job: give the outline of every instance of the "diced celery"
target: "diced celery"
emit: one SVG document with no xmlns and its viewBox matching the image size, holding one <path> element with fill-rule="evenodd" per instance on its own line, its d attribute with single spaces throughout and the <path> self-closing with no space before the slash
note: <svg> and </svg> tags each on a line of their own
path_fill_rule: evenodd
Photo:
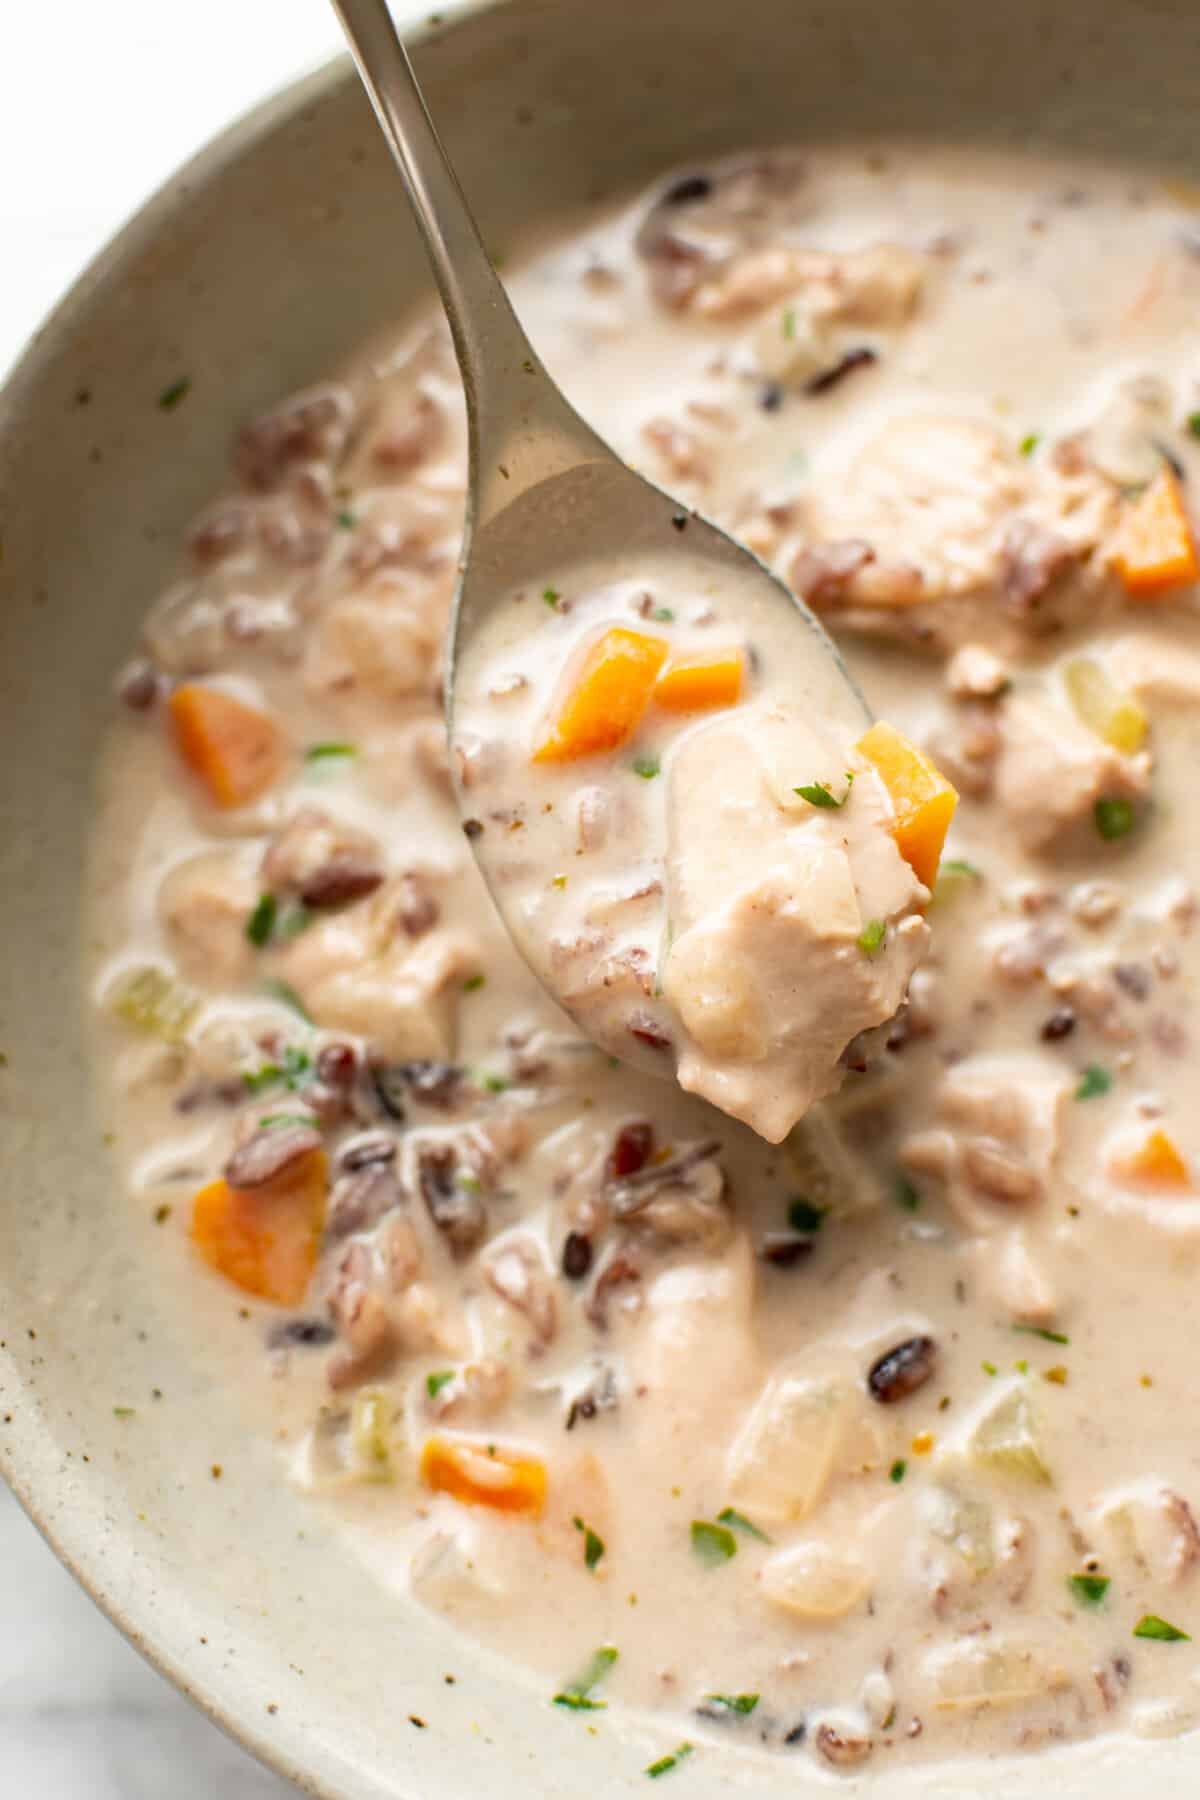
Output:
<svg viewBox="0 0 1200 1800">
<path fill-rule="evenodd" d="M 1026 1380 L 1016 1376 L 991 1391 L 983 1404 L 965 1422 L 960 1432 L 943 1440 L 936 1459 L 941 1470 L 964 1465 L 1047 1485 L 1053 1478 L 1044 1455 L 1039 1424 Z"/>
<path fill-rule="evenodd" d="M 361 1390 L 354 1398 L 351 1414 L 350 1435 L 354 1472 L 363 1482 L 390 1483 L 396 1477 L 392 1460 L 389 1421 L 389 1405 L 385 1396 L 377 1390 Z"/>
<path fill-rule="evenodd" d="M 149 965 L 132 972 L 122 979 L 113 996 L 111 1004 L 114 1014 L 138 1030 L 160 1037 L 168 1042 L 182 1041 L 199 1005 L 198 995 L 158 966 Z"/>
<path fill-rule="evenodd" d="M 1092 657 L 1080 656 L 1070 660 L 1063 670 L 1063 685 L 1079 718 L 1107 744 L 1124 754 L 1132 754 L 1142 747 L 1148 727 L 1147 717 L 1135 698 L 1114 683 L 1101 663 Z"/>
</svg>

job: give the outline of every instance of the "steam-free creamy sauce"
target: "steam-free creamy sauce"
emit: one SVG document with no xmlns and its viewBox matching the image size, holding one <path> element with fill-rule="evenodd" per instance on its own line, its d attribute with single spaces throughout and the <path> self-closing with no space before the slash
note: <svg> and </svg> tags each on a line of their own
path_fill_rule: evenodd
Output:
<svg viewBox="0 0 1200 1800">
<path fill-rule="evenodd" d="M 198 1319 L 225 1293 L 247 1310 L 290 1469 L 332 1507 L 385 1579 L 528 1667 L 568 1711 L 613 1699 L 664 1709 L 664 1737 L 765 1745 L 839 1769 L 1066 1740 L 1128 1726 L 1152 1737 L 1189 1728 L 1200 1711 L 1200 1454 L 1190 1437 L 1189 1307 L 1200 1255 L 1193 1078 L 1200 668 L 1188 484 L 1198 471 L 1197 240 L 1188 197 L 1126 172 L 934 153 L 840 151 L 693 172 L 540 253 L 512 275 L 519 310 L 569 396 L 626 457 L 745 539 L 828 618 L 874 708 L 930 754 L 961 792 L 907 1009 L 777 1147 L 672 1084 L 614 1064 L 548 1003 L 497 922 L 452 802 L 435 691 L 462 511 L 463 432 L 447 340 L 428 323 L 241 435 L 236 489 L 203 517 L 124 686 L 94 845 L 95 988 L 133 1204 L 192 1256 Z M 566 890 L 524 895 L 537 918 L 644 866 L 672 809 L 665 757 L 656 780 L 604 762 L 606 803 L 628 808 L 629 857 L 562 837 Z M 582 633 L 638 605 L 668 573 L 630 569 L 630 589 L 544 621 L 558 638 L 513 700 L 510 757 Z M 704 626 L 672 598 L 682 647 L 715 628 L 759 659 L 749 704 L 788 704 L 784 654 L 732 615 Z M 589 775 L 583 762 L 543 770 L 575 831 Z M 698 834 L 721 756 L 693 779 L 679 767 L 679 808 Z M 634 927 L 658 958 L 656 898 Z M 677 745 L 732 727 L 708 714 Z M 534 780 L 488 807 L 535 802 Z"/>
</svg>

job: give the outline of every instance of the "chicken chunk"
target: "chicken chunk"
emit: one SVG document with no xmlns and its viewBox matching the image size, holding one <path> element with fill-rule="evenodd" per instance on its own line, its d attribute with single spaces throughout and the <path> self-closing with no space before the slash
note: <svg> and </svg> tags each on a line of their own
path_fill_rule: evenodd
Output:
<svg viewBox="0 0 1200 1800">
<path fill-rule="evenodd" d="M 306 661 L 306 679 L 313 692 L 322 693 L 361 689 L 378 700 L 395 701 L 425 694 L 432 688 L 436 655 L 439 650 L 448 584 L 437 608 L 431 607 L 428 583 L 396 572 L 384 572 L 371 577 L 362 587 L 332 602 L 317 624 Z"/>
<path fill-rule="evenodd" d="M 996 764 L 995 791 L 1000 806 L 1021 842 L 1032 851 L 1060 848 L 1065 835 L 1080 828 L 1095 837 L 1095 810 L 1098 802 L 1111 799 L 1137 801 L 1148 789 L 1152 761 L 1146 751 L 1127 756 L 1111 747 L 1069 711 L 1025 694 L 1008 698 L 1003 709 L 1003 749 Z"/>
<path fill-rule="evenodd" d="M 222 849 L 201 852 L 175 865 L 164 879 L 158 895 L 158 910 L 172 951 L 187 979 L 217 990 L 240 986 L 249 976 L 255 953 L 245 928 L 261 893 L 252 862 L 243 851 Z"/>
<path fill-rule="evenodd" d="M 1059 1064 L 1044 1056 L 1013 1053 L 974 1056 L 953 1067 L 944 1079 L 939 1097 L 940 1127 L 908 1137 L 901 1145 L 901 1160 L 914 1174 L 942 1179 L 952 1204 L 972 1230 L 993 1233 L 1016 1208 L 1032 1205 L 1044 1198 L 1060 1147 L 1064 1110 L 1072 1090 L 1072 1081 Z"/>
<path fill-rule="evenodd" d="M 680 746 L 673 764 L 669 794 L 668 896 L 673 936 L 661 983 L 689 1035 L 679 1057 L 679 1083 L 746 1121 L 770 1141 L 779 1141 L 814 1101 L 837 1088 L 843 1073 L 838 1060 L 852 1038 L 894 1016 L 929 936 L 916 908 L 922 889 L 894 846 L 887 802 L 869 770 L 859 772 L 849 804 L 825 811 L 796 798 L 783 769 L 829 774 L 844 787 L 846 758 L 815 738 L 797 715 L 778 708 L 749 713 L 744 724 L 717 723 L 696 732 Z M 874 921 L 883 935 L 873 950 L 864 949 L 863 932 Z M 762 845 L 773 845 L 770 863 L 762 865 Z"/>
<path fill-rule="evenodd" d="M 299 991 L 309 1011 L 320 1026 L 361 1034 L 376 1053 L 389 1060 L 452 1057 L 456 1046 L 458 997 L 467 978 L 480 971 L 480 954 L 475 940 L 461 931 L 439 928 L 415 942 L 401 940 L 381 956 L 327 974 Z"/>
</svg>

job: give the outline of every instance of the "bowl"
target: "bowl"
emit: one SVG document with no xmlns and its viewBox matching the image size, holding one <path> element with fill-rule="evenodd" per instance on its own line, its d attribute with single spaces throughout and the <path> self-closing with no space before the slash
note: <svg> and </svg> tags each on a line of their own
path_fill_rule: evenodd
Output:
<svg viewBox="0 0 1200 1800">
<path fill-rule="evenodd" d="M 121 1193 L 92 1091 L 81 961 L 81 891 L 95 758 L 119 666 L 189 517 L 222 479 L 233 424 L 329 369 L 428 290 L 428 275 L 403 198 L 347 62 L 339 62 L 262 106 L 182 171 L 111 245 L 37 335 L 0 398 L 0 821 L 0 887 L 6 906 L 0 957 L 0 1465 L 53 1547 L 130 1639 L 202 1709 L 305 1791 L 339 1800 L 642 1794 L 647 1760 L 665 1749 L 663 1728 L 613 1708 L 592 1731 L 547 1705 L 544 1689 L 400 1602 L 347 1550 L 327 1516 L 289 1488 L 269 1436 L 255 1431 L 236 1366 L 205 1334 L 205 1297 Z M 432 17 L 417 37 L 417 66 L 492 246 L 554 223 L 581 201 L 634 188 L 663 168 L 755 143 L 879 136 L 1111 155 L 1186 177 L 1194 171 L 1200 20 L 1190 0 L 1015 0 L 994 10 L 950 0 L 850 0 L 798 8 L 791 0 L 516 1 Z M 1146 1746 L 1113 1739 L 1024 1760 L 885 1776 L 888 1795 L 1112 1797 L 1144 1791 Z M 695 1800 L 738 1786 L 747 1796 L 827 1791 L 815 1770 L 707 1746 L 677 1778 Z M 1154 1747 L 1158 1789 L 1200 1781 L 1200 1737 Z M 186 376 L 187 404 L 164 411 L 158 396 Z"/>
</svg>

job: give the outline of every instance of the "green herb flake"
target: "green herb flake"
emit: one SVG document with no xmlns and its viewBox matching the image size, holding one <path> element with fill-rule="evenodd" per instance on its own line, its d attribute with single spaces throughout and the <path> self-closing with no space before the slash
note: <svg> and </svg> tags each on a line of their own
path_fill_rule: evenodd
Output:
<svg viewBox="0 0 1200 1800">
<path fill-rule="evenodd" d="M 352 510 L 343 508 L 336 513 L 336 525 L 343 530 L 351 530 L 355 528 L 358 522 L 357 516 Z"/>
<path fill-rule="evenodd" d="M 665 623 L 670 623 L 675 621 L 675 613 L 670 607 L 664 606 L 657 606 L 654 610 L 652 616 L 655 621 Z"/>
<path fill-rule="evenodd" d="M 1029 1370 L 1029 1364 L 1027 1360 L 1023 1359 L 1019 1359 L 1014 1362 L 1014 1370 L 1019 1374 L 1023 1376 L 1028 1374 Z"/>
<path fill-rule="evenodd" d="M 824 1219 L 826 1209 L 818 1208 L 802 1197 L 798 1197 L 789 1203 L 787 1216 L 789 1225 L 796 1232 L 810 1234 L 816 1233 L 820 1229 Z"/>
<path fill-rule="evenodd" d="M 1068 1575 L 1067 1586 L 1073 1595 L 1081 1605 L 1090 1608 L 1097 1608 L 1101 1604 L 1110 1585 L 1110 1578 L 1093 1574 L 1084 1573 Z"/>
<path fill-rule="evenodd" d="M 455 1379 L 455 1371 L 448 1369 L 432 1371 L 427 1374 L 425 1384 L 427 1394 L 430 1399 L 436 1398 L 443 1388 Z"/>
<path fill-rule="evenodd" d="M 782 334 L 785 340 L 792 341 L 796 338 L 796 317 L 795 308 L 788 307 L 783 310 L 782 319 Z"/>
<path fill-rule="evenodd" d="M 158 407 L 165 412 L 173 411 L 187 396 L 193 387 L 190 377 L 181 377 L 162 390 L 158 398 Z"/>
<path fill-rule="evenodd" d="M 265 947 L 272 937 L 276 923 L 278 911 L 278 904 L 275 894 L 268 892 L 263 892 L 246 921 L 245 934 L 250 942 L 259 948 Z"/>
<path fill-rule="evenodd" d="M 1155 1614 L 1145 1614 L 1136 1624 L 1133 1631 L 1134 1637 L 1165 1642 L 1191 1641 L 1190 1634 L 1175 1626 Z"/>
<path fill-rule="evenodd" d="M 848 800 L 854 781 L 854 771 L 845 771 L 846 789 L 840 798 L 834 795 L 827 783 L 817 782 L 796 787 L 794 792 L 814 807 L 822 809 L 840 809 Z"/>
<path fill-rule="evenodd" d="M 707 1567 L 716 1567 L 732 1559 L 737 1554 L 737 1544 L 733 1532 L 722 1524 L 699 1520 L 693 1520 L 690 1527 L 691 1544 L 694 1554 Z"/>
<path fill-rule="evenodd" d="M 308 747 L 304 754 L 304 761 L 311 766 L 326 765 L 355 758 L 358 754 L 357 746 L 348 742 L 321 742 Z"/>
<path fill-rule="evenodd" d="M 313 912 L 301 902 L 295 902 L 284 908 L 277 917 L 274 933 L 277 940 L 291 941 L 298 936 L 312 924 L 314 916 Z"/>
<path fill-rule="evenodd" d="M 657 1779 L 674 1769 L 681 1762 L 693 1753 L 694 1747 L 690 1742 L 684 1741 L 678 1745 L 674 1751 L 661 1757 L 646 1767 L 645 1774 L 652 1779 Z"/>
<path fill-rule="evenodd" d="M 899 1485 L 904 1479 L 907 1469 L 907 1460 L 898 1458 L 891 1466 L 889 1470 L 889 1480 L 894 1484 Z"/>
<path fill-rule="evenodd" d="M 295 1091 L 302 1083 L 302 1079 L 311 1069 L 311 1059 L 305 1051 L 293 1046 L 285 1051 L 282 1063 L 273 1062 L 262 1065 L 258 1070 L 243 1072 L 242 1079 L 245 1086 L 251 1094 L 256 1094 L 274 1085 L 283 1084 L 291 1091 Z"/>
<path fill-rule="evenodd" d="M 894 1196 L 896 1203 L 904 1210 L 914 1214 L 920 1209 L 922 1202 L 922 1195 L 905 1175 L 898 1175 L 894 1185 Z"/>
<path fill-rule="evenodd" d="M 584 1522 L 578 1515 L 573 1518 L 574 1527 L 584 1536 L 584 1560 L 587 1568 L 593 1571 L 607 1550 L 604 1542 L 595 1531 Z"/>
<path fill-rule="evenodd" d="M 553 1704 L 572 1710 L 599 1710 L 607 1706 L 607 1701 L 593 1698 L 593 1691 L 605 1678 L 618 1659 L 618 1650 L 609 1644 L 596 1651 L 587 1667 L 578 1679 L 565 1685 L 563 1689 L 553 1697 Z"/>
<path fill-rule="evenodd" d="M 164 1202 L 157 1205 L 152 1215 L 155 1225 L 163 1225 L 171 1218 L 173 1209 L 170 1204 Z"/>
<path fill-rule="evenodd" d="M 258 1129 L 262 1130 L 279 1128 L 288 1125 L 298 1125 L 310 1128 L 316 1124 L 315 1115 L 287 1112 L 278 1112 L 261 1117 L 258 1121 Z"/>
<path fill-rule="evenodd" d="M 1200 412 L 1193 412 L 1188 415 L 1186 421 L 1186 427 L 1188 432 L 1193 438 L 1200 439 Z"/>
<path fill-rule="evenodd" d="M 482 1079 L 482 1085 L 489 1092 L 498 1094 L 507 1091 L 511 1084 L 507 1079 L 497 1074 L 485 1073 Z"/>
<path fill-rule="evenodd" d="M 725 1695 L 712 1693 L 705 1696 L 707 1702 L 724 1708 L 733 1713 L 743 1716 L 747 1716 L 753 1713 L 759 1702 L 760 1697 L 757 1693 L 749 1694 Z"/>
<path fill-rule="evenodd" d="M 1025 1324 L 1014 1324 L 1012 1329 L 1015 1333 L 1035 1336 L 1047 1342 L 1062 1346 L 1070 1345 L 1070 1340 L 1068 1336 L 1060 1332 L 1044 1327 Z"/>
<path fill-rule="evenodd" d="M 1102 1065 L 1092 1063 L 1084 1069 L 1074 1093 L 1074 1098 L 1078 1101 L 1084 1101 L 1104 1095 L 1112 1088 L 1113 1077 Z"/>
<path fill-rule="evenodd" d="M 300 996 L 292 985 L 280 978 L 268 978 L 261 983 L 263 993 L 285 1005 L 295 1012 L 310 1026 L 315 1022 Z"/>
<path fill-rule="evenodd" d="M 1102 797 L 1095 802 L 1093 816 L 1096 829 L 1102 839 L 1109 841 L 1120 840 L 1131 831 L 1135 821 L 1133 805 L 1127 799 L 1116 797 Z"/>
<path fill-rule="evenodd" d="M 648 780 L 656 777 L 660 772 L 660 761 L 658 757 L 648 756 L 638 756 L 632 763 L 633 772 L 643 779 Z"/>
<path fill-rule="evenodd" d="M 749 1519 L 731 1506 L 726 1506 L 717 1516 L 718 1522 L 764 1543 L 771 1543 L 772 1539 Z"/>
<path fill-rule="evenodd" d="M 483 988 L 486 982 L 486 976 L 482 973 L 475 973 L 463 981 L 463 992 L 468 993 L 477 991 Z"/>
<path fill-rule="evenodd" d="M 557 610 L 561 599 L 560 593 L 552 587 L 547 586 L 543 591 L 542 598 L 545 604 L 553 610 Z"/>
<path fill-rule="evenodd" d="M 864 955 L 871 958 L 878 954 L 883 946 L 887 932 L 886 922 L 876 918 L 868 923 L 858 937 L 858 946 Z"/>
<path fill-rule="evenodd" d="M 984 1360 L 981 1364 L 982 1371 L 990 1377 L 994 1377 L 998 1375 L 998 1366 L 988 1360 Z"/>
<path fill-rule="evenodd" d="M 1041 433 L 1029 433 L 1021 439 L 1018 447 L 1020 455 L 1030 458 L 1041 441 Z"/>
<path fill-rule="evenodd" d="M 135 1408 L 128 1406 L 114 1406 L 112 1410 L 114 1417 L 121 1418 L 129 1418 L 135 1416 Z"/>
</svg>

